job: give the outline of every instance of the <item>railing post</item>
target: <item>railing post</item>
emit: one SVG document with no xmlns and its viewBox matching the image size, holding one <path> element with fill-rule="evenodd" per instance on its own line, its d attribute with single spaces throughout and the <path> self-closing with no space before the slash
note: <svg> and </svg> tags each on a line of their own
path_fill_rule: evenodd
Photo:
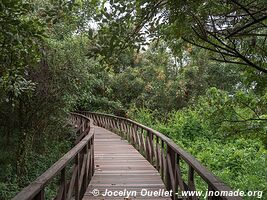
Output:
<svg viewBox="0 0 267 200">
<path fill-rule="evenodd" d="M 61 183 L 63 188 L 61 189 L 63 190 L 62 199 L 65 200 L 66 198 L 66 191 L 67 193 L 66 188 L 66 168 L 63 168 L 61 172 Z"/>
<path fill-rule="evenodd" d="M 145 138 L 146 153 L 146 157 L 149 162 L 151 162 L 151 159 L 150 154 L 151 156 L 150 151 L 151 150 L 150 143 L 150 133 L 151 132 L 147 131 L 146 130 L 147 134 Z"/>
<path fill-rule="evenodd" d="M 77 173 L 75 181 L 75 200 L 80 200 L 79 184 L 80 172 L 80 154 L 79 152 L 76 156 L 75 161 L 75 163 L 77 167 Z"/>
<path fill-rule="evenodd" d="M 129 123 L 128 125 L 129 139 L 129 143 L 133 145 L 134 144 L 133 140 L 132 129 L 131 131 L 131 126 Z"/>
<path fill-rule="evenodd" d="M 208 195 L 207 197 L 207 200 L 222 200 L 223 198 L 219 196 L 215 196 L 214 194 L 213 195 Z M 213 188 L 209 185 L 208 188 L 208 192 L 207 190 L 208 194 L 209 194 L 210 190 L 211 192 L 212 190 L 213 194 L 215 192 Z"/>
<path fill-rule="evenodd" d="M 160 137 L 156 136 L 156 140 L 155 153 L 156 164 L 156 168 L 159 172 L 160 168 L 159 169 L 160 166 L 160 160 L 158 151 L 159 145 L 159 138 Z"/>
<path fill-rule="evenodd" d="M 166 170 L 164 167 L 165 160 L 164 159 L 164 142 L 161 138 L 161 153 L 160 157 L 161 163 L 161 167 L 160 171 L 162 179 L 164 180 L 164 170 Z"/>
<path fill-rule="evenodd" d="M 188 168 L 189 166 L 188 173 L 188 187 L 189 191 L 196 191 L 194 179 L 194 171 L 193 167 L 189 165 Z M 193 197 L 189 197 L 190 199 L 191 200 L 197 200 L 197 197 L 195 196 L 191 196 Z"/>
<path fill-rule="evenodd" d="M 149 132 L 149 136 L 150 150 L 150 154 L 151 164 L 154 165 L 154 161 L 153 163 L 154 159 L 154 155 L 155 157 L 154 152 L 154 136 L 152 132 Z"/>
<path fill-rule="evenodd" d="M 90 166 L 89 168 L 90 164 L 90 141 L 89 141 L 86 146 L 86 153 L 87 157 L 85 171 L 85 184 L 87 188 L 89 181 L 89 172 Z"/>
<path fill-rule="evenodd" d="M 43 188 L 35 197 L 34 200 L 45 200 L 45 193 Z"/>
<path fill-rule="evenodd" d="M 91 149 L 92 163 L 92 170 L 91 168 L 92 172 L 92 177 L 94 174 L 95 170 L 94 155 L 94 136 L 93 134 L 91 141 Z"/>
<path fill-rule="evenodd" d="M 173 190 L 174 195 L 173 193 L 172 199 L 175 199 L 175 194 L 176 190 L 175 186 L 177 184 L 171 182 L 173 179 L 176 183 L 176 166 L 177 160 L 176 155 L 172 148 L 168 145 L 167 146 L 166 158 L 167 160 L 169 155 L 170 160 L 170 164 L 168 161 L 166 166 L 167 170 L 166 177 L 166 189 L 170 191 L 171 190 Z M 172 169 L 170 172 L 170 168 Z M 174 185 L 172 184 L 176 184 L 175 185 Z"/>
</svg>

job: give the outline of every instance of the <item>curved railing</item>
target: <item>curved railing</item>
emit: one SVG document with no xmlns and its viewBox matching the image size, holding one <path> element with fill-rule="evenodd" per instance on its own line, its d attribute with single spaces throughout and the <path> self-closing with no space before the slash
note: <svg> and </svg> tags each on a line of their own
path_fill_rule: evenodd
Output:
<svg viewBox="0 0 267 200">
<path fill-rule="evenodd" d="M 90 181 L 94 173 L 94 130 L 93 121 L 87 117 L 80 114 L 75 113 L 71 113 L 70 117 L 70 121 L 77 129 L 77 133 L 76 146 L 69 151 L 46 171 L 33 182 L 14 197 L 13 200 L 29 200 L 33 199 L 38 200 L 44 200 L 46 195 L 45 196 L 45 191 L 48 185 L 52 182 L 57 182 L 57 193 L 53 199 L 60 200 L 72 200 L 70 199 L 80 200 L 83 196 Z"/>
<path fill-rule="evenodd" d="M 110 130 L 116 132 L 127 139 L 140 153 L 144 155 L 149 162 L 156 168 L 161 175 L 163 181 L 164 181 L 167 190 L 171 190 L 177 194 L 172 196 L 173 199 L 190 199 L 195 200 L 199 198 L 195 196 L 187 197 L 184 197 L 179 196 L 179 192 L 184 191 L 196 191 L 196 175 L 206 183 L 207 191 L 211 195 L 206 199 L 211 200 L 242 200 L 242 198 L 237 196 L 226 196 L 234 192 L 213 174 L 207 170 L 204 166 L 191 155 L 178 146 L 170 139 L 161 133 L 127 118 L 119 117 L 111 115 L 82 111 L 84 112 L 78 112 L 94 120 L 94 124 L 96 125 Z M 182 162 L 187 165 L 187 169 L 181 168 Z"/>
<path fill-rule="evenodd" d="M 166 190 L 172 190 L 174 194 L 171 199 L 184 199 L 197 200 L 198 196 L 193 196 L 187 197 L 183 196 L 179 196 L 179 192 L 184 191 L 196 191 L 196 181 L 197 177 L 206 183 L 207 191 L 212 195 L 207 197 L 208 200 L 242 200 L 242 197 L 224 195 L 233 193 L 233 191 L 210 172 L 198 161 L 191 155 L 183 150 L 170 139 L 161 133 L 127 118 L 119 117 L 111 115 L 89 112 L 78 112 L 81 114 L 71 113 L 70 121 L 77 129 L 77 135 L 76 146 L 67 153 L 45 172 L 33 182 L 12 199 L 15 200 L 30 200 L 32 199 L 41 200 L 45 199 L 45 190 L 52 181 L 58 182 L 58 189 L 54 199 L 61 200 L 68 200 L 72 199 L 81 200 L 94 173 L 94 125 L 108 129 L 119 134 L 130 142 L 159 172 L 166 186 Z M 187 164 L 187 169 L 184 168 Z"/>
</svg>

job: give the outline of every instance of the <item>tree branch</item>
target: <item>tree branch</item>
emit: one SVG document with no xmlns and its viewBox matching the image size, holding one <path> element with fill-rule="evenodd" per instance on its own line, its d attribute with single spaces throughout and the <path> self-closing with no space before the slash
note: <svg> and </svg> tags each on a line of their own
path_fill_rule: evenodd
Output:
<svg viewBox="0 0 267 200">
<path fill-rule="evenodd" d="M 226 39 L 233 36 L 234 35 L 247 28 L 266 19 L 267 19 L 267 15 L 266 15 L 264 16 L 263 16 L 245 25 L 235 30 L 227 36 L 225 37 Z"/>
</svg>

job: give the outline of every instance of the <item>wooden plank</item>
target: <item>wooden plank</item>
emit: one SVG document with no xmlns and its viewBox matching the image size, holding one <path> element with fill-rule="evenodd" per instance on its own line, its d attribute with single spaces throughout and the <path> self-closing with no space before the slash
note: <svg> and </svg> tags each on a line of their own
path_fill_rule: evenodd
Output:
<svg viewBox="0 0 267 200">
<path fill-rule="evenodd" d="M 160 175 L 154 167 L 132 146 L 125 140 L 121 139 L 118 135 L 99 127 L 95 127 L 95 174 L 92 179 L 82 200 L 95 199 L 124 199 L 123 197 L 121 198 L 110 197 L 108 198 L 102 196 L 94 197 L 91 192 L 96 189 L 103 193 L 107 189 L 110 191 L 118 190 L 119 191 L 126 189 L 130 191 L 133 190 L 137 191 L 138 195 L 133 199 L 171 199 L 167 197 L 140 197 L 140 193 L 143 188 L 149 188 L 154 191 L 161 189 L 166 189 Z M 131 132 L 131 136 L 135 137 L 134 136 L 134 132 L 137 131 L 133 129 L 127 130 Z M 135 140 L 137 143 L 137 136 Z"/>
<path fill-rule="evenodd" d="M 152 132 L 154 135 L 159 137 L 163 141 L 177 154 L 189 165 L 193 167 L 196 173 L 210 186 L 216 191 L 233 191 L 232 189 L 225 184 L 217 177 L 212 173 L 205 168 L 199 161 L 195 159 L 192 155 L 185 151 L 176 144 L 169 138 L 161 133 L 146 126 L 127 118 L 106 114 L 90 112 L 91 113 L 95 115 L 102 116 L 106 116 L 110 117 L 114 119 L 119 119 L 126 122 L 131 124 L 136 125 L 140 128 L 144 129 L 146 131 Z M 224 199 L 231 199 L 242 200 L 242 198 L 240 197 L 236 197 L 230 198 L 232 197 L 228 197 Z"/>
<path fill-rule="evenodd" d="M 94 153 L 94 132 L 93 121 L 86 116 L 92 117 L 95 121 L 95 123 L 112 130 L 114 121 L 119 121 L 119 125 L 123 131 L 124 137 L 134 145 L 137 143 L 137 135 L 134 128 L 143 130 L 140 139 L 144 150 L 143 153 L 153 166 L 156 160 L 156 168 L 162 172 L 162 178 L 166 179 L 166 183 L 168 190 L 172 187 L 175 192 L 178 184 L 182 190 L 189 190 L 189 187 L 194 188 L 193 172 L 195 171 L 209 186 L 209 190 L 216 191 L 233 191 L 229 187 L 222 182 L 202 165 L 192 156 L 179 147 L 171 140 L 157 131 L 138 123 L 128 119 L 104 114 L 84 112 L 79 112 L 87 115 L 85 116 L 77 113 L 72 113 L 70 120 L 79 130 L 81 142 L 77 145 L 50 168 L 27 187 L 20 192 L 14 199 L 23 200 L 34 199 L 44 199 L 44 187 L 76 156 L 76 161 L 77 169 L 75 181 L 75 193 L 76 199 L 81 199 L 86 187 L 83 183 L 88 182 L 88 177 L 86 171 L 88 166 L 90 171 L 90 178 L 95 173 L 94 160 L 94 156 L 102 164 L 101 168 L 95 168 L 103 178 L 91 181 L 94 186 L 105 187 L 110 186 L 123 187 L 153 187 L 157 188 L 163 185 L 161 181 L 157 182 L 157 177 L 155 174 L 150 177 L 146 177 L 146 175 L 156 170 L 152 166 L 141 161 L 145 159 L 131 146 L 126 142 L 113 134 L 105 130 L 99 131 L 99 139 L 95 146 L 99 149 L 98 155 Z M 179 163 L 176 165 L 175 160 L 177 156 L 187 163 L 190 167 L 189 172 L 189 186 L 182 179 L 181 171 Z M 66 184 L 64 169 L 62 172 L 62 188 L 59 188 L 59 199 L 66 199 L 66 189 L 71 183 Z M 80 157 L 88 147 L 89 142 L 91 145 L 91 153 L 85 156 L 81 164 Z M 240 197 L 220 197 L 220 199 L 231 199 L 240 200 Z M 159 137 L 162 143 L 161 150 L 158 146 Z M 153 136 L 157 137 L 156 145 L 155 145 Z M 114 178 L 110 178 L 109 174 L 115 177 L 116 182 L 114 183 Z M 84 181 L 83 174 L 86 174 L 86 181 Z M 127 178 L 126 174 L 134 175 Z M 123 159 L 128 160 L 128 162 L 123 163 Z M 85 160 L 90 157 L 90 162 Z M 111 158 L 114 161 L 107 160 Z M 87 127 L 89 134 L 87 135 Z M 174 195 L 173 199 L 177 199 Z"/>
</svg>

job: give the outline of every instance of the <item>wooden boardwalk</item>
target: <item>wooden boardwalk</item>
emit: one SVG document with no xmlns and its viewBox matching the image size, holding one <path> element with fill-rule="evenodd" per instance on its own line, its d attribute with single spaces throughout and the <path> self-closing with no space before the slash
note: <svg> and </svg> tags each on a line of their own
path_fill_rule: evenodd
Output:
<svg viewBox="0 0 267 200">
<path fill-rule="evenodd" d="M 95 173 L 82 200 L 97 199 L 167 199 L 171 199 L 168 197 L 161 194 L 166 190 L 159 174 L 156 170 L 134 147 L 117 135 L 103 128 L 95 127 L 95 138 L 94 142 L 95 146 Z M 156 191 L 155 195 L 159 197 L 151 196 L 151 191 Z M 104 196 L 107 189 L 110 196 Z M 112 192 L 116 191 L 121 192 L 120 194 Z M 95 193 L 95 197 L 92 193 Z M 99 191 L 99 195 L 96 195 Z"/>
<path fill-rule="evenodd" d="M 207 184 L 209 193 L 217 192 L 222 196 L 207 197 L 207 199 L 244 200 L 240 196 L 225 196 L 225 191 L 232 195 L 234 191 L 220 180 L 191 155 L 179 147 L 170 139 L 159 132 L 132 120 L 126 118 L 105 114 L 89 112 L 80 112 L 83 114 L 75 113 L 71 113 L 70 118 L 70 123 L 77 128 L 77 136 L 76 145 L 34 181 L 18 193 L 12 200 L 44 200 L 46 195 L 46 187 L 53 181 L 58 182 L 57 187 L 57 192 L 54 199 L 65 200 L 113 199 L 122 199 L 126 200 L 143 199 L 172 199 L 182 199 L 178 194 L 173 194 L 166 190 L 164 185 L 158 172 L 161 172 L 164 178 L 166 187 L 171 188 L 176 191 L 196 191 L 195 175 Z M 125 140 L 119 136 L 105 129 L 99 127 L 104 127 L 110 130 L 117 130 L 133 144 L 136 149 Z M 180 165 L 182 160 L 188 167 L 188 171 L 182 171 Z M 139 152 L 145 153 L 145 158 Z M 196 196 L 191 199 L 198 199 Z"/>
</svg>

